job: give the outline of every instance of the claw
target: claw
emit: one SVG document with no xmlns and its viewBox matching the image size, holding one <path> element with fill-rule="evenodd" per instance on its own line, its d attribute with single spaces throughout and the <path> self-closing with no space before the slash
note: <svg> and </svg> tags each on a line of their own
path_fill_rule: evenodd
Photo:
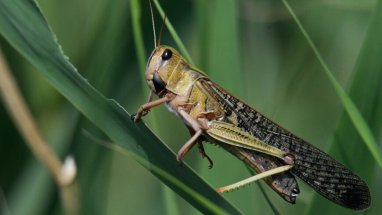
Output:
<svg viewBox="0 0 382 215">
<path fill-rule="evenodd" d="M 133 113 L 132 115 L 131 113 L 130 119 L 134 121 L 135 121 L 135 119 L 137 115 L 137 113 Z"/>
<path fill-rule="evenodd" d="M 207 155 L 205 151 L 202 143 L 200 142 L 198 143 L 199 153 L 201 154 L 202 158 L 207 158 L 207 159 L 209 163 L 208 167 L 210 170 L 213 166 L 213 162 L 211 158 Z"/>
<path fill-rule="evenodd" d="M 213 162 L 211 158 L 207 155 L 203 156 L 206 158 L 207 158 L 208 162 L 209 162 L 208 169 L 212 169 L 213 165 Z"/>
<path fill-rule="evenodd" d="M 183 164 L 183 157 L 182 159 L 183 156 L 179 154 L 177 154 L 176 159 L 178 163 L 179 166 L 182 166 Z"/>
</svg>

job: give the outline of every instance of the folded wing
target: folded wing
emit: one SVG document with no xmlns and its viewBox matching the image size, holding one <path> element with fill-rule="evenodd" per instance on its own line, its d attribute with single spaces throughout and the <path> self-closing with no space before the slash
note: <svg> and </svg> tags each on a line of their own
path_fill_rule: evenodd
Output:
<svg viewBox="0 0 382 215">
<path fill-rule="evenodd" d="M 366 210 L 370 205 L 370 193 L 367 185 L 361 178 L 353 173 L 347 168 L 332 158 L 327 154 L 288 131 L 264 116 L 240 100 L 233 96 L 221 87 L 214 83 L 208 80 L 203 80 L 202 83 L 204 87 L 210 91 L 212 96 L 224 107 L 227 122 L 234 122 L 237 126 L 265 143 L 291 154 L 295 155 L 295 160 L 294 167 L 289 171 L 304 181 L 323 196 L 336 203 L 348 208 L 356 210 Z"/>
</svg>

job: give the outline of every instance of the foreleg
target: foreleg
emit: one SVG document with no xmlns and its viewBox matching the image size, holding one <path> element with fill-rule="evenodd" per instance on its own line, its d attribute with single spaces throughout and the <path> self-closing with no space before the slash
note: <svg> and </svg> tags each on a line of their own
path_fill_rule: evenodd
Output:
<svg viewBox="0 0 382 215">
<path fill-rule="evenodd" d="M 148 101 L 148 102 L 142 105 L 139 109 L 137 113 L 132 115 L 134 122 L 139 122 L 142 116 L 146 115 L 147 113 L 150 109 L 167 102 L 171 101 L 174 97 L 172 94 L 167 94 L 163 97 L 157 100 L 151 101 L 152 97 L 152 90 L 149 96 Z"/>
</svg>

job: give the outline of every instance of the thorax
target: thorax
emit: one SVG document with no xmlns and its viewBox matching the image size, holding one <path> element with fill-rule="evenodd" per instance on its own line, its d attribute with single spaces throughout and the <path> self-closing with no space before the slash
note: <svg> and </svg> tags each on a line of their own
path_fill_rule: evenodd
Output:
<svg viewBox="0 0 382 215">
<path fill-rule="evenodd" d="M 194 118 L 196 119 L 204 114 L 208 113 L 211 120 L 216 119 L 222 116 L 224 112 L 221 108 L 218 103 L 213 96 L 211 96 L 210 92 L 204 89 L 202 81 L 210 80 L 206 76 L 188 67 L 184 67 L 181 72 L 173 72 L 169 78 L 167 84 L 166 88 L 170 93 L 174 93 L 176 95 L 174 99 L 167 104 L 167 108 L 172 112 L 177 115 L 178 108 L 182 108 Z"/>
</svg>

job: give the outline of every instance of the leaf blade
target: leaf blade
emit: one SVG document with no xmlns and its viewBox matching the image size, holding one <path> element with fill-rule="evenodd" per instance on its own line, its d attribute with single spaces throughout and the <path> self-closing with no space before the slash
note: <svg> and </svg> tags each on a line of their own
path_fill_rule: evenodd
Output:
<svg viewBox="0 0 382 215">
<path fill-rule="evenodd" d="M 203 213 L 217 213 L 222 214 L 227 213 L 240 214 L 240 212 L 219 195 L 190 169 L 185 166 L 181 168 L 177 165 L 174 154 L 142 123 L 137 125 L 132 122 L 124 109 L 113 100 L 108 100 L 88 83 L 69 62 L 58 45 L 45 19 L 34 1 L 18 1 L 0 0 L 0 32 L 8 42 L 36 67 L 43 76 L 81 112 L 109 136 L 114 142 L 130 151 L 137 160 L 142 159 L 140 163 Z M 157 169 L 150 165 L 154 164 L 161 170 L 185 184 L 187 188 L 183 187 L 175 180 L 168 179 Z M 202 198 L 193 195 L 192 191 L 198 192 Z"/>
</svg>

